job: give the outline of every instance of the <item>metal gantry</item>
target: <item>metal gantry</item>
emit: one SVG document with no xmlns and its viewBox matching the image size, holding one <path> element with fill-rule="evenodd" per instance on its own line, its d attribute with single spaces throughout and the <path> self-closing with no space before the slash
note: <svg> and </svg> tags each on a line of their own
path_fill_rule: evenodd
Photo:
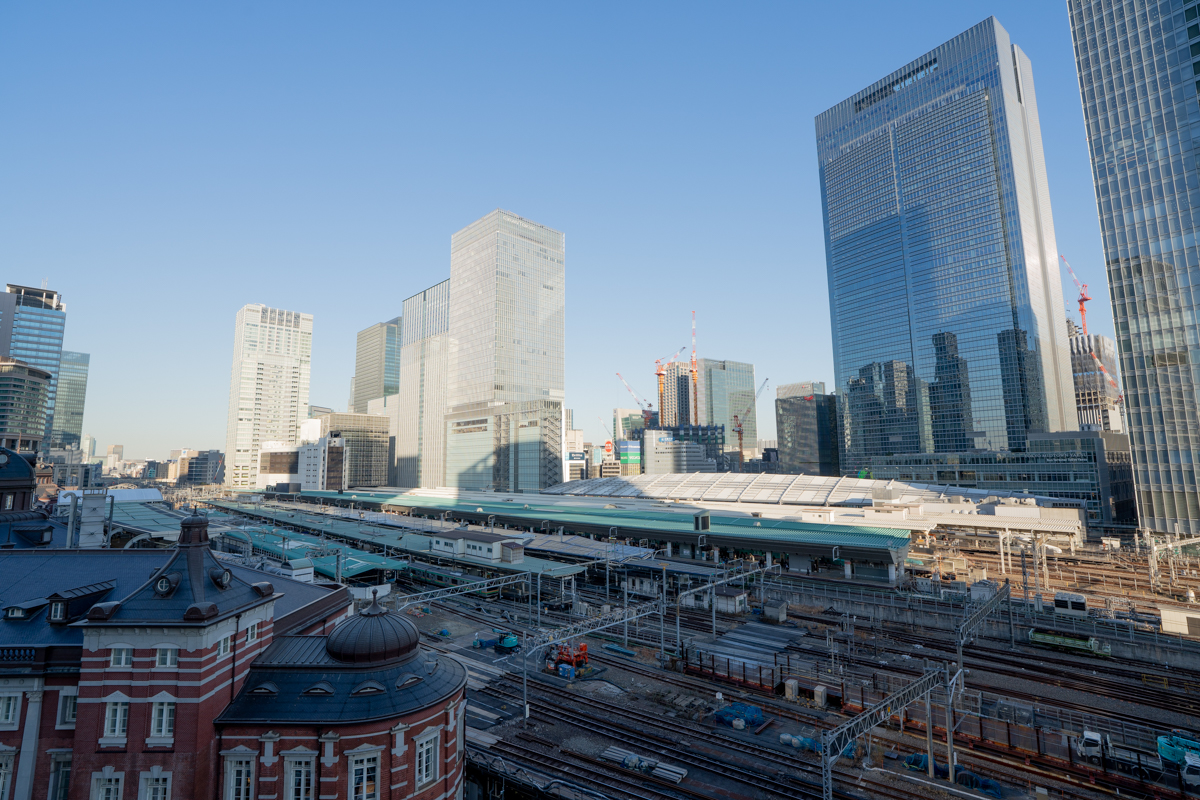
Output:
<svg viewBox="0 0 1200 800">
<path fill-rule="evenodd" d="M 397 611 L 418 603 L 431 602 L 454 596 L 473 593 L 482 590 L 510 585 L 518 583 L 531 583 L 535 575 L 529 571 L 501 577 L 409 595 L 405 595 L 402 602 L 397 607 Z"/>
<path fill-rule="evenodd" d="M 1146 533 L 1145 537 L 1149 551 L 1148 557 L 1149 571 L 1149 577 L 1152 589 L 1157 590 L 1161 579 L 1158 562 L 1162 553 L 1166 553 L 1169 567 L 1172 573 L 1172 584 L 1176 580 L 1175 569 L 1175 558 L 1180 554 L 1183 547 L 1200 544 L 1200 537 L 1180 539 L 1177 534 L 1173 536 L 1169 535 L 1162 541 L 1158 541 L 1154 534 Z"/>
<path fill-rule="evenodd" d="M 1004 585 L 988 600 L 973 610 L 969 610 L 964 619 L 956 628 L 957 660 L 958 670 L 963 670 L 963 649 L 966 643 L 974 638 L 974 634 L 983 624 L 991 613 L 1003 602 L 1008 602 L 1010 634 L 1010 641 L 1013 637 L 1010 583 L 1006 580 Z"/>
<path fill-rule="evenodd" d="M 887 720 L 909 704 L 924 697 L 940 686 L 948 686 L 948 695 L 952 697 L 952 680 L 948 680 L 948 672 L 940 669 L 930 669 L 920 678 L 884 699 L 842 724 L 821 734 L 821 757 L 823 793 L 824 800 L 833 800 L 833 786 L 832 767 L 848 744 Z M 927 731 L 932 731 L 932 719 L 927 715 L 926 722 Z M 932 769 L 932 745 L 930 744 L 929 762 Z M 952 732 L 948 740 L 952 749 Z M 952 707 L 952 700 L 948 700 L 947 708 Z"/>
</svg>

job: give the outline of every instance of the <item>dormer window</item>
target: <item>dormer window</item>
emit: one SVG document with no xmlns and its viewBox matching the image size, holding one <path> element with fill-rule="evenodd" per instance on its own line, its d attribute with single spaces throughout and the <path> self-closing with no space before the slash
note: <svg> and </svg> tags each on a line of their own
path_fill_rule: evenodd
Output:
<svg viewBox="0 0 1200 800">
<path fill-rule="evenodd" d="M 6 609 L 5 616 L 8 619 L 25 619 L 25 610 L 22 608 L 13 606 Z"/>
<path fill-rule="evenodd" d="M 399 689 L 409 688 L 421 682 L 424 679 L 420 676 L 412 674 L 405 674 L 407 675 L 402 675 L 397 679 L 396 686 Z"/>
<path fill-rule="evenodd" d="M 321 681 L 305 690 L 302 694 L 324 696 L 334 694 L 334 688 L 328 681 Z"/>
<path fill-rule="evenodd" d="M 386 691 L 383 685 L 376 681 L 372 680 L 368 680 L 361 683 L 352 690 L 352 696 L 356 696 L 382 693 Z"/>
<path fill-rule="evenodd" d="M 65 602 L 57 601 L 50 604 L 49 619 L 52 622 L 61 622 L 65 620 L 66 616 Z"/>
<path fill-rule="evenodd" d="M 278 693 L 278 687 L 272 682 L 265 682 L 252 689 L 250 694 L 263 695 L 274 695 Z"/>
</svg>

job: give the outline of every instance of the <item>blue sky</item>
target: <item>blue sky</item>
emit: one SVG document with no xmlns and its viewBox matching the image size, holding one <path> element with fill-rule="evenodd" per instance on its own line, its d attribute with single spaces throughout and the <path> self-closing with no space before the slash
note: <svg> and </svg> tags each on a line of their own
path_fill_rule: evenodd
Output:
<svg viewBox="0 0 1200 800">
<path fill-rule="evenodd" d="M 813 119 L 816 114 L 993 13 L 1033 62 L 1059 249 L 1092 289 L 1088 328 L 1111 336 L 1111 320 L 1065 2 L 929 2 L 910 7 L 864 1 L 859 3 L 591 4 L 208 3 L 3 4 L 0 13 L 0 279 L 37 286 L 45 278 L 68 305 L 67 347 L 93 354 L 84 428 L 104 445 L 123 442 L 128 458 L 160 458 L 174 447 L 223 448 L 234 316 L 244 303 L 259 302 L 315 315 L 311 402 L 346 407 L 357 330 L 399 314 L 402 299 L 448 276 L 450 234 L 498 206 L 565 232 L 567 244 L 567 403 L 590 438 L 604 440 L 598 417 L 632 402 L 613 373 L 621 371 L 641 394 L 654 393 L 653 362 L 689 341 L 690 311 L 697 310 L 700 356 L 750 361 L 772 384 L 833 377 Z M 759 405 L 760 437 L 773 434 L 773 388 Z M 1077 292 L 1064 274 L 1067 307 Z"/>
</svg>

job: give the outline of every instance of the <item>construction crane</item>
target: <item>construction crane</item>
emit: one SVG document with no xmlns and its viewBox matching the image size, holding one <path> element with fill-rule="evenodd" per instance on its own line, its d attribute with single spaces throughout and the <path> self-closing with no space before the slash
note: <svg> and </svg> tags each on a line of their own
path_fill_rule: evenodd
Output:
<svg viewBox="0 0 1200 800">
<path fill-rule="evenodd" d="M 741 472 L 744 465 L 743 432 L 743 426 L 741 418 L 746 417 L 754 406 L 766 387 L 769 379 L 764 380 L 757 391 L 751 404 L 740 416 L 735 414 L 733 418 L 734 423 L 733 428 L 737 435 L 738 439 L 739 473 Z"/>
<path fill-rule="evenodd" d="M 648 401 L 643 401 L 636 393 L 618 371 L 617 376 L 621 381 L 634 399 L 642 413 L 644 420 L 644 428 L 649 429 L 652 425 L 651 419 L 653 412 L 653 405 Z"/>
<path fill-rule="evenodd" d="M 1071 276 L 1075 284 L 1079 290 L 1079 295 L 1078 300 L 1082 331 L 1086 337 L 1088 334 L 1086 320 L 1086 312 L 1085 303 L 1092 299 L 1088 293 L 1088 284 L 1082 284 L 1065 258 L 1060 253 L 1060 258 Z"/>
<path fill-rule="evenodd" d="M 690 365 L 692 388 L 692 401 L 691 405 L 690 422 L 693 425 L 699 425 L 698 404 L 698 370 L 696 350 L 696 336 L 695 313 L 693 309 L 692 314 L 692 350 L 691 354 Z"/>
<path fill-rule="evenodd" d="M 613 431 L 598 414 L 597 418 L 601 422 L 603 430 L 608 434 L 609 438 L 605 445 L 606 457 L 612 454 L 614 449 L 614 438 Z"/>
<path fill-rule="evenodd" d="M 1106 369 L 1100 360 L 1094 352 L 1089 352 L 1092 358 L 1108 382 L 1118 393 L 1117 401 L 1123 404 L 1123 395 L 1118 384 Z"/>
<path fill-rule="evenodd" d="M 664 406 L 664 389 L 665 367 L 674 362 L 677 357 L 686 349 L 686 344 L 681 347 L 664 363 L 664 359 L 657 359 L 655 363 L 655 373 L 657 377 L 658 385 L 658 394 L 660 413 Z"/>
</svg>

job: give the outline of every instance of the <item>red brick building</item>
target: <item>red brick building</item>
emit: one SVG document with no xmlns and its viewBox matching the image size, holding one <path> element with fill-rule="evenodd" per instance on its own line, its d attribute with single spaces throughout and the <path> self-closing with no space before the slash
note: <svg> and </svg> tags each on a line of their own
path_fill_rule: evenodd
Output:
<svg viewBox="0 0 1200 800">
<path fill-rule="evenodd" d="M 0 800 L 401 800 L 431 800 L 461 796 L 466 671 L 457 661 L 420 650 L 415 625 L 375 604 L 356 615 L 346 589 L 306 584 L 219 562 L 209 551 L 206 518 L 195 515 L 183 521 L 177 547 L 167 550 L 0 549 Z"/>
</svg>

